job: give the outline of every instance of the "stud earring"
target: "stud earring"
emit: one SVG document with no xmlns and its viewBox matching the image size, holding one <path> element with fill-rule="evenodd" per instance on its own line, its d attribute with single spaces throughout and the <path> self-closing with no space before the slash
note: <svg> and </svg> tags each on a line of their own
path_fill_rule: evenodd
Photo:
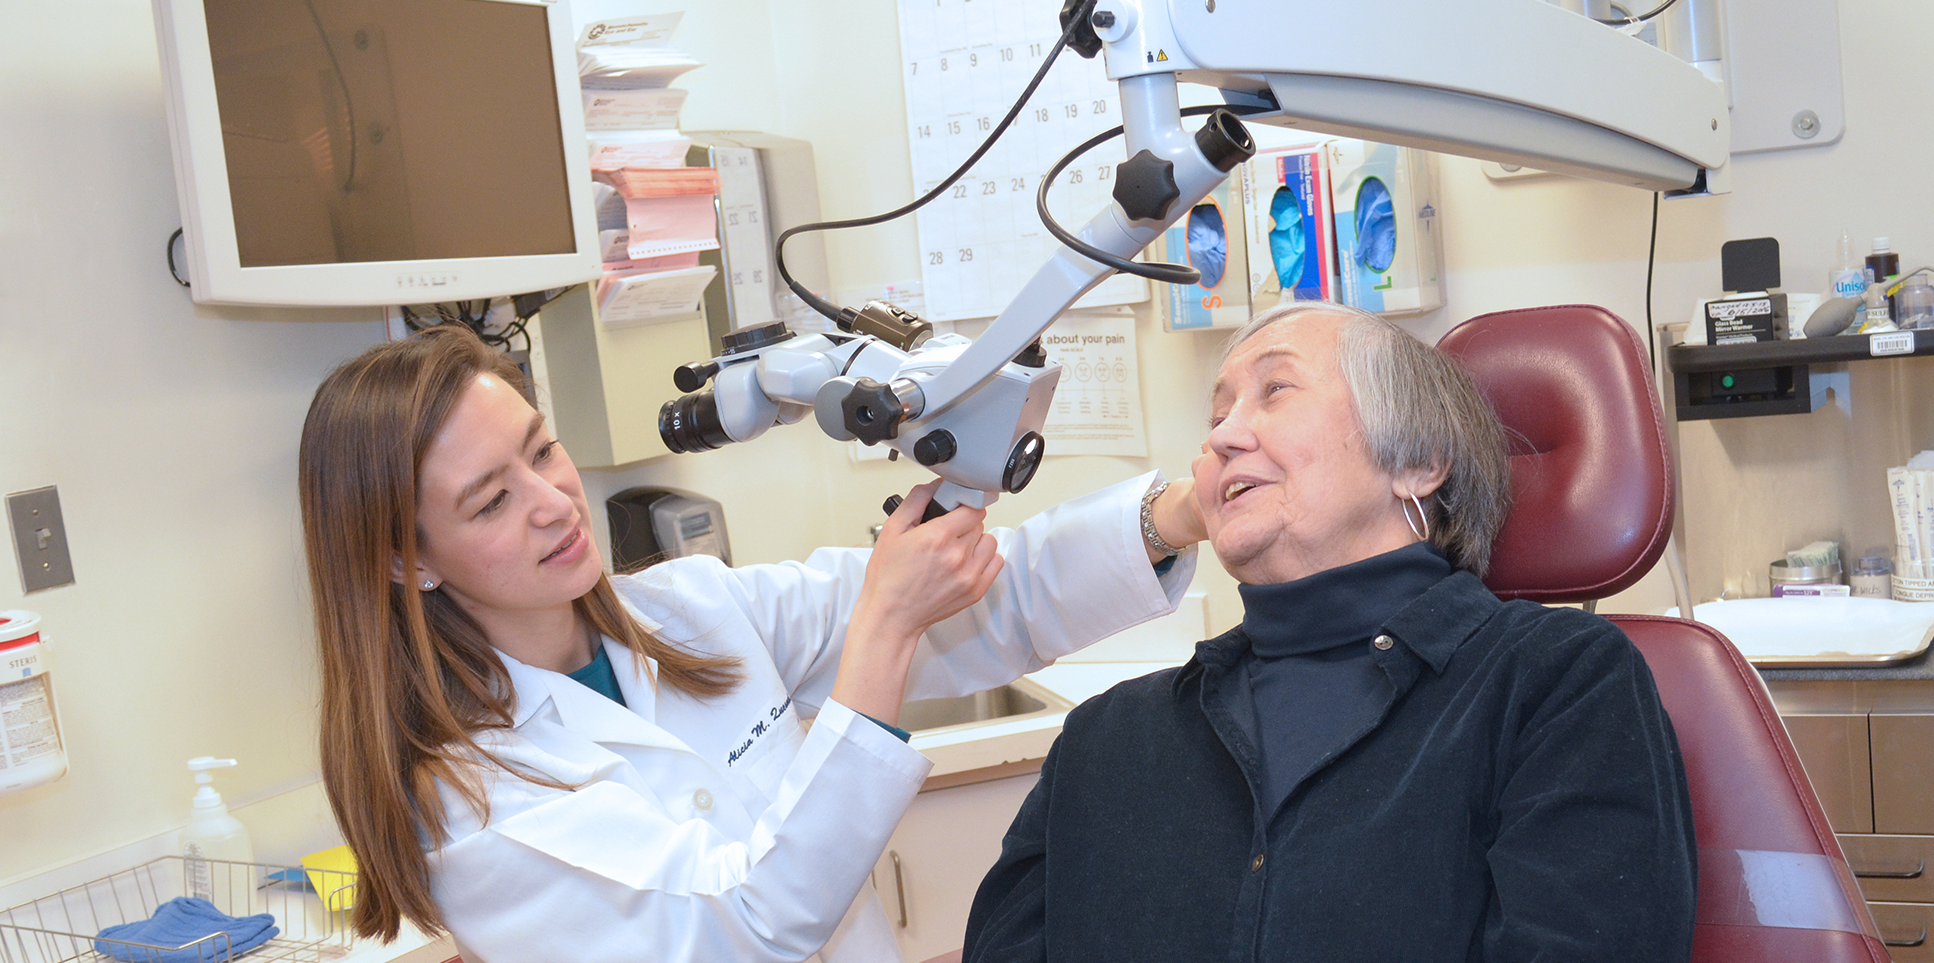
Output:
<svg viewBox="0 0 1934 963">
<path fill-rule="evenodd" d="M 437 582 L 427 579 L 421 583 L 421 589 L 426 592 L 434 590 L 437 586 Z"/>
</svg>

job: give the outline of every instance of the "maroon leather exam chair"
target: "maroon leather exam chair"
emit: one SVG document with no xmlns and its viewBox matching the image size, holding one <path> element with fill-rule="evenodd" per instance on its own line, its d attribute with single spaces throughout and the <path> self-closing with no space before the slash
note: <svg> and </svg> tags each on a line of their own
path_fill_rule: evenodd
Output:
<svg viewBox="0 0 1934 963">
<path fill-rule="evenodd" d="M 1473 318 L 1444 336 L 1439 347 L 1463 361 L 1511 434 L 1515 506 L 1495 545 L 1488 585 L 1500 598 L 1579 604 L 1604 598 L 1632 586 L 1658 561 L 1671 529 L 1676 486 L 1661 411 L 1641 340 L 1621 318 L 1594 306 L 1557 306 L 1494 313 Z M 1609 615 L 1640 650 L 1652 670 L 1684 756 L 1693 803 L 1699 867 L 1694 963 L 1888 963 L 1888 954 L 1793 747 L 1756 672 L 1719 632 L 1692 621 L 1643 615 Z"/>
</svg>

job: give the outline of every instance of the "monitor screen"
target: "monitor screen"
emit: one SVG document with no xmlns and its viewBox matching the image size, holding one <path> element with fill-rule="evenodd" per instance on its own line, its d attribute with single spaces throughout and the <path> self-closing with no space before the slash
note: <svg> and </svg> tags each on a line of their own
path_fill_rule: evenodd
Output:
<svg viewBox="0 0 1934 963">
<path fill-rule="evenodd" d="M 544 6 L 483 0 L 203 0 L 237 253 L 240 268 L 571 254 L 577 249 L 554 70 L 552 34 Z"/>
</svg>

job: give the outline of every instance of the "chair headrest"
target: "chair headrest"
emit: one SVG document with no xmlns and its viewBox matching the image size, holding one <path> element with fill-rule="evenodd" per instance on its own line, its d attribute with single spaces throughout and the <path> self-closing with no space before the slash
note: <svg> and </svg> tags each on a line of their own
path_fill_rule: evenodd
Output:
<svg viewBox="0 0 1934 963">
<path fill-rule="evenodd" d="M 1633 585 L 1656 563 L 1671 531 L 1675 485 L 1662 414 L 1642 342 L 1624 321 L 1599 306 L 1567 305 L 1500 312 L 1474 317 L 1445 335 L 1438 345 L 1466 366 L 1501 419 L 1509 437 L 1514 506 L 1495 543 L 1487 585 L 1501 597 L 1547 602 L 1580 602 L 1607 597 Z"/>
</svg>

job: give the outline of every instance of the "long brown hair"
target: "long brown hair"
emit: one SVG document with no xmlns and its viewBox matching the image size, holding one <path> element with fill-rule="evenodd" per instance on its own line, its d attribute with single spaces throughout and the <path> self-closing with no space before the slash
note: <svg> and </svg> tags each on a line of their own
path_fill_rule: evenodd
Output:
<svg viewBox="0 0 1934 963">
<path fill-rule="evenodd" d="M 441 591 L 422 592 L 392 580 L 393 571 L 415 571 L 420 539 L 416 512 L 421 464 L 432 440 L 475 375 L 488 371 L 530 397 L 527 381 L 509 358 L 461 327 L 439 326 L 400 342 L 375 347 L 335 369 L 318 388 L 304 424 L 299 457 L 299 493 L 322 670 L 321 759 L 324 782 L 335 817 L 359 864 L 360 876 L 352 923 L 356 935 L 392 940 L 403 917 L 429 933 L 442 931 L 442 917 L 430 894 L 428 847 L 442 845 L 446 823 L 437 783 L 452 785 L 487 820 L 478 761 L 496 762 L 473 738 L 478 730 L 512 726 L 514 697 L 508 673 L 479 625 Z M 573 604 L 580 619 L 657 664 L 657 679 L 687 693 L 716 696 L 738 683 L 737 660 L 700 657 L 655 638 L 628 613 L 608 579 L 601 576 L 593 589 Z"/>
</svg>

